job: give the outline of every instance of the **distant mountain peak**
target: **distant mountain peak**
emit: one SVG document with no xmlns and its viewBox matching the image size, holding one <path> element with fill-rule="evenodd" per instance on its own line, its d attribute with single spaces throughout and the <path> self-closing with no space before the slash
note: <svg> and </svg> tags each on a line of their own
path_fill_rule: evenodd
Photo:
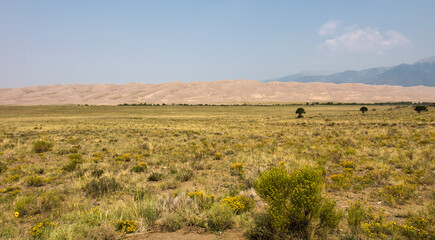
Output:
<svg viewBox="0 0 435 240">
<path fill-rule="evenodd" d="M 426 86 L 435 87 L 435 61 L 435 55 L 423 59 L 413 64 L 402 64 L 390 67 L 377 67 L 359 71 L 349 70 L 333 74 L 326 75 L 302 74 L 289 75 L 282 77 L 264 81 L 265 82 L 275 81 L 282 82 L 300 82 L 305 83 L 310 82 L 339 83 L 360 83 L 374 85 L 388 85 L 411 86 Z"/>
<path fill-rule="evenodd" d="M 420 60 L 415 63 L 417 64 L 422 63 L 426 63 L 426 62 L 430 63 L 434 63 L 435 61 L 435 55 L 428 57 Z"/>
</svg>

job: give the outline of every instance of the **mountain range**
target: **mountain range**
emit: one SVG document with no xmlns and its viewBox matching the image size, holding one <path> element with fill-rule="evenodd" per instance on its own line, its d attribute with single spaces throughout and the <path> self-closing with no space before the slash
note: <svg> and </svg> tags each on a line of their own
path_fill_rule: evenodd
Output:
<svg viewBox="0 0 435 240">
<path fill-rule="evenodd" d="M 299 74 L 289 75 L 282 77 L 263 81 L 266 82 L 271 82 L 275 81 L 282 82 L 297 82 L 306 83 L 311 82 L 338 83 L 360 83 L 374 85 L 395 85 L 408 87 L 409 86 L 426 86 L 435 87 L 435 55 L 416 62 L 413 64 L 402 64 L 391 67 L 379 67 L 358 71 L 351 70 L 327 75 L 317 75 Z"/>
</svg>

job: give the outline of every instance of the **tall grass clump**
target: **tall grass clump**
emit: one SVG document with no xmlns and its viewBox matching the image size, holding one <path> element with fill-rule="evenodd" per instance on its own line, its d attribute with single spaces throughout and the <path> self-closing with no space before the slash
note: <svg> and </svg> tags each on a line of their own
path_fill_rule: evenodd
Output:
<svg viewBox="0 0 435 240">
<path fill-rule="evenodd" d="M 342 216 L 341 212 L 336 209 L 336 205 L 334 201 L 322 196 L 322 189 L 323 185 L 322 174 L 320 170 L 310 167 L 306 167 L 290 173 L 283 167 L 277 167 L 263 173 L 256 181 L 255 187 L 260 196 L 268 203 L 268 207 L 267 211 L 272 221 L 273 230 L 277 233 L 287 235 L 287 237 L 294 237 L 306 239 L 311 239 L 315 234 L 323 238 L 331 231 L 337 228 Z"/>
</svg>

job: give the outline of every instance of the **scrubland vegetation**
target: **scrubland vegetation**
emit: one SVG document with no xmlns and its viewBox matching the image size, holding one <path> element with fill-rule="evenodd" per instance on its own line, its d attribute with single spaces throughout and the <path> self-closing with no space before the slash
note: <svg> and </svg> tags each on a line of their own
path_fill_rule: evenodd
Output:
<svg viewBox="0 0 435 240">
<path fill-rule="evenodd" d="M 358 105 L 330 106 L 304 106 L 304 118 L 297 118 L 296 106 L 116 106 L 76 106 L 0 107 L 0 239 L 122 239 L 150 232 L 179 231 L 218 234 L 229 229 L 236 229 L 249 239 L 435 239 L 435 114 L 433 110 L 417 113 L 412 106 L 371 106 L 362 114 Z"/>
</svg>

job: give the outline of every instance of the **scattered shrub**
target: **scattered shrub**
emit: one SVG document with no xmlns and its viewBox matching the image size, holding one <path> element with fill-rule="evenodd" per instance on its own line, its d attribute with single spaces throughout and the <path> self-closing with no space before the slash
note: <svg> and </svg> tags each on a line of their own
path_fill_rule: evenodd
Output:
<svg viewBox="0 0 435 240">
<path fill-rule="evenodd" d="M 173 212 L 172 212 L 163 217 L 163 218 L 160 223 L 162 230 L 165 231 L 173 232 L 179 230 L 184 219 L 183 218 L 179 213 Z"/>
<path fill-rule="evenodd" d="M 79 164 L 83 163 L 82 162 L 81 160 L 73 159 L 71 160 L 62 168 L 64 171 L 71 172 L 75 170 Z"/>
<path fill-rule="evenodd" d="M 34 214 L 35 212 L 35 207 L 34 209 L 35 201 L 36 199 L 34 195 L 23 195 L 17 197 L 14 204 L 14 211 L 19 213 L 19 215 L 25 215 Z"/>
<path fill-rule="evenodd" d="M 4 173 L 5 171 L 6 173 L 7 167 L 8 166 L 4 163 L 0 162 L 0 174 Z"/>
<path fill-rule="evenodd" d="M 351 203 L 347 211 L 347 221 L 348 225 L 351 230 L 352 234 L 357 234 L 360 232 L 361 228 L 361 224 L 365 221 L 367 213 L 364 204 L 358 200 L 355 202 Z"/>
<path fill-rule="evenodd" d="M 178 173 L 176 177 L 176 179 L 182 182 L 188 181 L 192 179 L 193 175 L 193 171 L 190 169 L 182 168 L 184 169 L 181 169 Z"/>
<path fill-rule="evenodd" d="M 104 172 L 105 171 L 100 169 L 96 169 L 91 172 L 91 176 L 96 177 L 94 178 L 98 178 L 102 176 Z"/>
<path fill-rule="evenodd" d="M 139 162 L 138 165 L 134 166 L 131 170 L 133 172 L 139 173 L 144 172 L 147 168 L 147 164 L 144 162 Z"/>
<path fill-rule="evenodd" d="M 161 173 L 154 172 L 152 173 L 148 176 L 148 181 L 159 181 L 163 179 L 163 174 Z"/>
<path fill-rule="evenodd" d="M 254 214 L 253 219 L 253 223 L 248 228 L 244 234 L 245 237 L 249 239 L 256 240 L 265 240 L 284 239 L 284 237 L 280 238 L 279 236 L 279 232 L 277 232 L 274 228 L 273 223 L 272 225 L 273 220 L 268 212 L 260 212 L 262 213 L 258 213 Z"/>
<path fill-rule="evenodd" d="M 243 173 L 243 164 L 241 163 L 236 163 L 232 165 L 231 164 L 230 172 L 231 170 L 231 175 L 242 175 Z"/>
<path fill-rule="evenodd" d="M 250 210 L 254 207 L 254 203 L 253 200 L 245 196 L 241 195 L 236 195 L 238 196 L 231 196 L 224 198 L 221 200 L 222 204 L 227 206 L 231 208 L 236 214 L 239 214 Z"/>
<path fill-rule="evenodd" d="M 398 184 L 396 185 L 388 185 L 383 188 L 380 192 L 381 196 L 384 200 L 386 202 L 389 204 L 393 204 L 397 203 L 399 204 L 403 204 L 414 196 L 415 186 L 408 184 Z"/>
<path fill-rule="evenodd" d="M 98 180 L 94 179 L 90 182 L 85 185 L 86 186 L 82 188 L 85 193 L 89 196 L 94 197 L 100 197 L 102 196 L 111 194 L 115 192 L 121 188 L 121 185 L 113 178 L 105 177 L 103 177 L 99 179 Z"/>
<path fill-rule="evenodd" d="M 36 175 L 32 176 L 26 177 L 24 181 L 27 186 L 32 187 L 39 187 L 45 185 L 45 184 L 47 181 L 46 179 L 40 176 L 37 176 Z"/>
<path fill-rule="evenodd" d="M 46 238 L 43 236 L 48 235 L 47 233 L 55 227 L 55 224 L 52 222 L 48 220 L 44 220 L 40 222 L 33 226 L 29 232 L 30 236 L 35 239 L 42 239 Z"/>
<path fill-rule="evenodd" d="M 33 151 L 36 153 L 41 153 L 49 151 L 51 151 L 53 147 L 53 143 L 47 141 L 41 140 L 37 140 L 33 145 Z"/>
<path fill-rule="evenodd" d="M 116 230 L 120 232 L 131 233 L 136 232 L 138 228 L 136 221 L 132 220 L 121 220 L 117 222 L 115 228 L 116 226 Z"/>
<path fill-rule="evenodd" d="M 268 211 L 272 219 L 275 229 L 286 234 L 295 235 L 303 238 L 307 238 L 312 235 L 313 229 L 317 229 L 316 233 L 322 235 L 326 234 L 337 227 L 342 215 L 335 209 L 335 202 L 323 198 L 321 194 L 322 186 L 322 171 L 310 167 L 306 167 L 289 174 L 283 167 L 278 167 L 262 173 L 256 182 L 256 189 L 260 196 L 269 204 Z"/>
<path fill-rule="evenodd" d="M 227 229 L 231 228 L 234 223 L 233 218 L 233 213 L 231 208 L 225 205 L 219 204 L 215 204 L 208 210 L 206 214 L 207 218 L 207 228 L 212 231 L 223 231 Z"/>
<path fill-rule="evenodd" d="M 2 194 L 6 195 L 6 198 L 12 198 L 18 195 L 18 194 L 22 192 L 21 187 L 8 187 L 4 189 L 2 189 L 0 190 L 0 194 Z"/>
<path fill-rule="evenodd" d="M 33 215 L 42 213 L 47 212 L 60 207 L 65 197 L 61 194 L 55 191 L 44 191 L 36 195 L 26 195 L 18 196 L 14 204 L 14 211 L 19 213 L 21 215 Z"/>
</svg>

